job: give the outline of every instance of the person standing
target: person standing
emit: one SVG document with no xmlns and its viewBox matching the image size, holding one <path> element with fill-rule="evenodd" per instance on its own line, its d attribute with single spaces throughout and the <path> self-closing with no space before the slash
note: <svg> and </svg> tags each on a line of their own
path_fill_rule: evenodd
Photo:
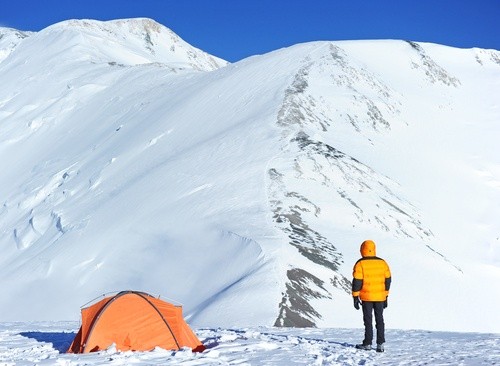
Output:
<svg viewBox="0 0 500 366">
<path fill-rule="evenodd" d="M 388 305 L 388 296 L 391 283 L 391 273 L 388 264 L 382 259 L 376 256 L 376 244 L 371 240 L 365 240 L 361 245 L 360 251 L 362 256 L 355 264 L 353 270 L 352 293 L 355 309 L 359 310 L 361 304 L 363 314 L 363 318 L 365 330 L 364 341 L 355 347 L 359 349 L 370 350 L 373 339 L 372 312 L 375 314 L 377 352 L 384 352 L 385 334 L 385 328 L 383 314 L 384 310 Z"/>
</svg>

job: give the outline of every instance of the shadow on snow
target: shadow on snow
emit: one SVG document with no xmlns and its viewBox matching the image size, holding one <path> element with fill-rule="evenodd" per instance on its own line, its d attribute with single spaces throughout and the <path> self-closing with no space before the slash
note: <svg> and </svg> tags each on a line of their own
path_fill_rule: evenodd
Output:
<svg viewBox="0 0 500 366">
<path fill-rule="evenodd" d="M 72 332 L 21 332 L 20 335 L 25 337 L 34 339 L 39 342 L 52 343 L 54 349 L 61 353 L 65 353 L 70 346 L 76 334 Z"/>
</svg>

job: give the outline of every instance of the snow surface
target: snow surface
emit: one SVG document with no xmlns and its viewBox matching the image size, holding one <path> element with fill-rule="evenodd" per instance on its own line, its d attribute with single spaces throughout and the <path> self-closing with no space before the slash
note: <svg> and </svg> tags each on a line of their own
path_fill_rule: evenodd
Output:
<svg viewBox="0 0 500 366">
<path fill-rule="evenodd" d="M 86 20 L 62 22 L 32 34 L 1 28 L 0 51 L 0 244 L 0 321 L 79 320 L 79 307 L 102 293 L 136 289 L 182 302 L 189 323 L 205 329 L 283 325 L 353 328 L 361 325 L 361 314 L 353 310 L 349 284 L 361 241 L 371 238 L 378 244 L 378 254 L 390 263 L 394 279 L 385 320 L 388 328 L 500 333 L 500 174 L 499 125 L 500 52 L 495 50 L 457 49 L 439 45 L 397 41 L 310 42 L 229 64 L 192 47 L 166 28 L 146 18 L 104 22 Z"/>
<path fill-rule="evenodd" d="M 88 354 L 63 354 L 75 335 L 77 324 L 66 322 L 51 322 L 47 323 L 0 323 L 0 364 L 5 366 L 56 365 L 174 365 L 319 365 L 494 365 L 500 363 L 500 335 L 495 334 L 389 330 L 387 334 L 386 352 L 364 351 L 354 349 L 354 345 L 359 343 L 362 330 L 349 329 L 281 328 L 263 327 L 224 329 L 203 328 L 195 330 L 200 339 L 208 348 L 202 353 L 194 353 L 188 348 L 177 351 L 169 351 L 158 348 L 149 352 L 117 352 L 112 345 L 107 351 Z"/>
</svg>

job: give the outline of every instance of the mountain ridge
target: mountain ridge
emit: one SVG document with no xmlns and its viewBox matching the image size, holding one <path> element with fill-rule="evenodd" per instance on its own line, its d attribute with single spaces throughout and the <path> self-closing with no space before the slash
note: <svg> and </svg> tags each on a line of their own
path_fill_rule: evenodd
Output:
<svg viewBox="0 0 500 366">
<path fill-rule="evenodd" d="M 81 21 L 59 24 L 37 34 L 41 43 L 23 41 L 0 64 L 5 88 L 0 91 L 0 167 L 3 171 L 0 214 L 2 285 L 11 296 L 0 301 L 6 319 L 65 319 L 97 292 L 133 288 L 174 298 L 184 303 L 189 319 L 199 325 L 359 326 L 359 314 L 352 310 L 349 287 L 351 272 L 361 241 L 372 237 L 379 245 L 379 254 L 392 264 L 395 279 L 388 321 L 402 328 L 463 329 L 491 329 L 491 324 L 471 315 L 466 324 L 457 325 L 455 320 L 470 312 L 463 300 L 493 314 L 493 305 L 484 305 L 477 296 L 486 290 L 475 283 L 498 276 L 495 222 L 484 218 L 485 212 L 495 212 L 498 176 L 493 139 L 497 114 L 493 97 L 498 87 L 498 51 L 460 50 L 436 45 L 401 41 L 309 42 L 229 64 L 204 56 L 190 58 L 191 47 L 171 64 L 158 61 L 148 48 L 147 33 L 157 49 L 171 50 L 153 37 L 158 23 L 136 20 L 111 22 Z M 103 39 L 95 54 L 72 57 L 83 51 L 73 33 L 66 34 L 69 24 L 101 33 L 107 27 L 118 33 Z M 434 314 L 410 307 L 427 293 Z M 452 312 L 438 310 L 442 295 L 459 304 Z M 466 213 L 465 192 L 472 192 L 481 205 Z M 471 254 L 467 244 L 475 234 L 478 253 L 492 252 L 491 258 Z M 23 299 L 46 298 L 47 305 L 35 311 Z M 70 300 L 63 307 L 48 300 L 65 294 Z M 130 32 L 131 38 L 125 48 L 112 42 Z M 63 38 L 47 47 L 44 42 L 53 41 L 53 31 Z M 128 50 L 140 50 L 141 58 L 131 57 Z M 458 213 L 446 219 L 447 205 Z M 97 41 L 83 37 L 85 49 Z M 32 54 L 50 63 L 34 63 Z M 482 143 L 465 143 L 471 135 Z M 482 100 L 476 90 L 490 91 Z M 478 123 L 493 133 L 483 135 Z M 463 168 L 470 165 L 482 174 Z M 408 305 L 417 316 L 408 316 Z M 443 181 L 444 189 L 431 182 Z M 412 275 L 415 265 L 420 276 Z"/>
<path fill-rule="evenodd" d="M 70 55 L 69 51 L 73 48 L 76 56 L 84 57 L 90 62 L 97 62 L 108 63 L 112 65 L 131 66 L 156 62 L 167 64 L 180 70 L 187 68 L 197 70 L 213 70 L 227 64 L 224 60 L 208 54 L 188 44 L 171 30 L 149 18 L 135 18 L 131 19 L 112 20 L 105 22 L 87 19 L 80 20 L 75 19 L 59 22 L 38 32 L 31 32 L 26 38 L 34 43 L 43 43 L 49 48 L 40 54 L 46 55 L 54 46 L 54 53 L 58 53 Z M 16 44 L 12 51 L 16 50 L 22 42 Z M 14 34 L 27 34 L 19 31 Z"/>
</svg>

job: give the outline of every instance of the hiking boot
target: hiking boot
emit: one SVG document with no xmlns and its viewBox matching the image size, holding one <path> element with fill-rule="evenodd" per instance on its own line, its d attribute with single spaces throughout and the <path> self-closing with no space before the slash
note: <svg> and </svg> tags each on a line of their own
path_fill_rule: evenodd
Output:
<svg viewBox="0 0 500 366">
<path fill-rule="evenodd" d="M 381 344 L 377 344 L 376 351 L 379 352 L 384 352 L 384 345 L 382 342 Z"/>
<path fill-rule="evenodd" d="M 371 350 L 371 345 L 367 344 L 369 345 L 363 344 L 358 344 L 354 347 L 357 349 L 366 350 Z"/>
</svg>

